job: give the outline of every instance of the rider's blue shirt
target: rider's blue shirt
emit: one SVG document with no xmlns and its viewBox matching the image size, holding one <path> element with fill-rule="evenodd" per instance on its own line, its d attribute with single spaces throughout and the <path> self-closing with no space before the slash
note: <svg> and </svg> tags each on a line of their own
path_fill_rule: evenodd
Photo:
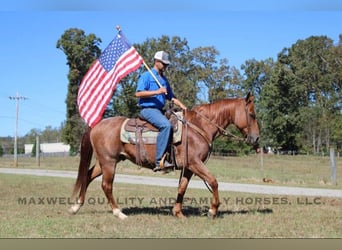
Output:
<svg viewBox="0 0 342 250">
<path fill-rule="evenodd" d="M 166 77 L 164 76 L 161 77 L 158 73 L 156 69 L 152 68 L 151 72 L 155 75 L 161 85 L 167 89 L 167 95 L 163 94 L 155 95 L 151 97 L 145 98 L 139 98 L 138 102 L 140 107 L 143 108 L 154 108 L 161 109 L 165 106 L 166 99 L 170 100 L 175 97 L 172 91 L 169 83 Z M 136 90 L 137 92 L 142 91 L 148 91 L 160 89 L 157 83 L 154 79 L 150 72 L 144 72 L 140 77 L 137 84 L 137 88 Z"/>
</svg>

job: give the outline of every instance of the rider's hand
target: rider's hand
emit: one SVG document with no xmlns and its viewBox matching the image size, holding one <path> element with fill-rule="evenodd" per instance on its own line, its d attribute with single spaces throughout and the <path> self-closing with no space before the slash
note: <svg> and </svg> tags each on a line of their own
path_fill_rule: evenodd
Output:
<svg viewBox="0 0 342 250">
<path fill-rule="evenodd" d="M 167 92 L 167 89 L 164 87 L 162 87 L 158 89 L 158 94 L 165 94 L 166 96 Z"/>
</svg>

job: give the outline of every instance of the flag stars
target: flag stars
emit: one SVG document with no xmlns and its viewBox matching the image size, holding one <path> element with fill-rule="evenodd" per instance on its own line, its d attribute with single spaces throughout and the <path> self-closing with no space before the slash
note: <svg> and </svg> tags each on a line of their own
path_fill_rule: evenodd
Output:
<svg viewBox="0 0 342 250">
<path fill-rule="evenodd" d="M 122 41 L 121 39 L 117 40 L 118 39 L 114 39 L 110 44 L 103 52 L 99 59 L 99 60 L 101 64 L 108 73 L 113 67 L 114 67 L 116 62 L 121 55 L 127 50 L 131 47 L 130 46 Z"/>
</svg>

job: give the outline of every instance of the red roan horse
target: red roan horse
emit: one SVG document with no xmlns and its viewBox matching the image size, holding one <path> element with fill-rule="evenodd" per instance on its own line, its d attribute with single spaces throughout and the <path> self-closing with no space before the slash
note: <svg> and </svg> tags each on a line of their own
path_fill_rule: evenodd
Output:
<svg viewBox="0 0 342 250">
<path fill-rule="evenodd" d="M 193 174 L 197 175 L 210 186 L 212 193 L 211 206 L 209 210 L 209 215 L 213 217 L 217 215 L 219 204 L 218 182 L 204 164 L 210 154 L 213 140 L 221 134 L 226 134 L 226 129 L 229 124 L 234 124 L 242 133 L 247 143 L 256 147 L 259 139 L 259 130 L 254 103 L 254 96 L 248 94 L 246 98 L 237 98 L 220 100 L 213 103 L 196 106 L 192 109 L 184 112 L 184 119 L 182 142 L 175 145 L 175 156 L 178 169 L 182 169 L 177 199 L 173 209 L 173 214 L 178 217 L 184 217 L 182 210 L 182 204 L 185 192 L 189 182 Z M 112 193 L 112 188 L 117 162 L 127 159 L 136 164 L 136 146 L 134 145 L 121 142 L 120 137 L 121 124 L 128 118 L 124 117 L 114 117 L 103 120 L 92 129 L 87 131 L 83 136 L 81 146 L 81 155 L 78 174 L 73 193 L 75 195 L 79 190 L 79 196 L 77 201 L 70 209 L 70 213 L 76 214 L 84 203 L 86 191 L 88 186 L 94 179 L 102 174 L 102 188 L 112 209 L 114 215 L 124 220 L 127 217 L 118 207 Z M 145 150 L 150 159 L 154 159 L 155 149 L 155 145 L 145 145 Z M 97 160 L 93 167 L 89 169 L 93 152 Z"/>
</svg>

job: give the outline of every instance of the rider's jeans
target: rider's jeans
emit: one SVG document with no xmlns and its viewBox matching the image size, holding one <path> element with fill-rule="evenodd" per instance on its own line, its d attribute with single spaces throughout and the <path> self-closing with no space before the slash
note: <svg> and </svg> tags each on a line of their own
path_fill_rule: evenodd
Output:
<svg viewBox="0 0 342 250">
<path fill-rule="evenodd" d="M 156 164 L 159 164 L 167 148 L 171 132 L 172 126 L 170 122 L 165 116 L 162 112 L 161 110 L 154 108 L 143 108 L 140 112 L 141 117 L 143 118 L 159 129 L 159 133 L 157 137 L 156 150 Z"/>
</svg>

